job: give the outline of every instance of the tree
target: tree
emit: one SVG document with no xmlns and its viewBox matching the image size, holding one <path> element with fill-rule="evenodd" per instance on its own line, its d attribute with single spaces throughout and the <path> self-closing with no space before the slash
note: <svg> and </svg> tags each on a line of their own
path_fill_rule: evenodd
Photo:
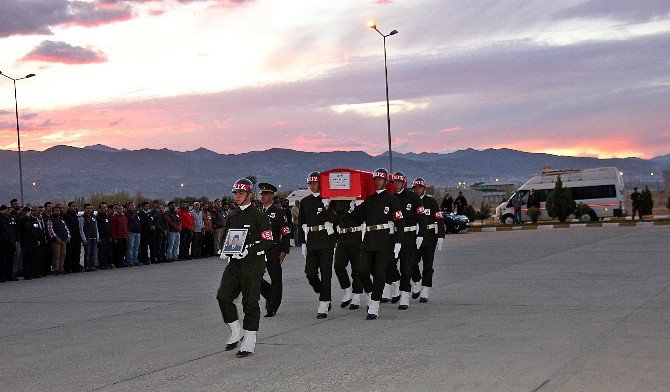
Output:
<svg viewBox="0 0 670 392">
<path fill-rule="evenodd" d="M 554 189 L 550 191 L 547 197 L 546 204 L 547 212 L 550 217 L 558 219 L 562 224 L 567 220 L 568 216 L 574 212 L 576 208 L 576 204 L 572 197 L 570 190 L 563 187 L 562 181 L 560 176 L 558 176 Z"/>
<path fill-rule="evenodd" d="M 484 220 L 488 219 L 491 215 L 491 209 L 489 205 L 482 202 L 479 209 L 480 210 L 475 212 L 475 218 L 481 220 L 482 225 L 484 222 Z"/>
<path fill-rule="evenodd" d="M 476 212 L 474 208 L 471 204 L 468 204 L 465 209 L 465 216 L 471 221 L 475 221 L 473 220 L 477 219 Z"/>
<path fill-rule="evenodd" d="M 641 199 L 640 208 L 642 215 L 652 215 L 653 205 L 653 200 L 651 192 L 646 185 L 645 188 L 641 193 L 642 198 Z"/>
</svg>

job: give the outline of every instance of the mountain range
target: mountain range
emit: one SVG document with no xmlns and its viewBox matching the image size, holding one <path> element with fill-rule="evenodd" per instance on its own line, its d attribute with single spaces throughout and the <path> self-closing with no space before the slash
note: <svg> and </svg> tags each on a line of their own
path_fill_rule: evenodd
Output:
<svg viewBox="0 0 670 392">
<path fill-rule="evenodd" d="M 308 172 L 343 167 L 372 171 L 379 167 L 388 167 L 388 154 L 373 156 L 361 151 L 308 152 L 276 148 L 237 154 L 220 154 L 204 148 L 183 152 L 166 149 L 127 150 L 98 145 L 81 148 L 61 145 L 42 151 L 23 151 L 22 156 L 25 202 L 39 202 L 89 196 L 94 193 L 113 193 L 123 190 L 132 194 L 139 192 L 148 197 L 168 199 L 174 197 L 198 196 L 218 197 L 229 195 L 232 183 L 239 177 L 256 176 L 259 182 L 269 182 L 282 186 L 281 190 L 304 188 Z M 465 149 L 446 154 L 430 153 L 393 153 L 393 169 L 403 171 L 409 179 L 420 176 L 436 187 L 454 186 L 459 182 L 472 183 L 494 181 L 497 177 L 501 182 L 521 184 L 547 166 L 553 169 L 578 169 L 613 166 L 623 171 L 627 185 L 659 181 L 663 170 L 670 170 L 670 154 L 649 159 L 633 158 L 598 159 L 523 152 L 509 149 L 489 149 L 483 150 Z M 6 169 L 3 184 L 0 188 L 0 198 L 4 204 L 19 195 L 17 151 L 0 150 L 0 165 Z"/>
</svg>

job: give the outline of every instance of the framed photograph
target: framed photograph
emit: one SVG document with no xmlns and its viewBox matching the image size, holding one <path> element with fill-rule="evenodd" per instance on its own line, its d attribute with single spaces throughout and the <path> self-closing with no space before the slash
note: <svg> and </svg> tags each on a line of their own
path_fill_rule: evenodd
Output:
<svg viewBox="0 0 670 392">
<path fill-rule="evenodd" d="M 224 244 L 223 248 L 222 253 L 229 254 L 237 254 L 241 253 L 244 249 L 245 241 L 248 233 L 248 229 L 230 229 L 227 233 Z"/>
</svg>

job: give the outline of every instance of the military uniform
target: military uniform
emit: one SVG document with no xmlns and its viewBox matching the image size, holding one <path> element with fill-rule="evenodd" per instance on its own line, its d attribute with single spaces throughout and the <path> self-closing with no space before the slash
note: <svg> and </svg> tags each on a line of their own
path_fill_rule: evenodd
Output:
<svg viewBox="0 0 670 392">
<path fill-rule="evenodd" d="M 327 208 L 319 194 L 311 194 L 301 200 L 299 211 L 299 236 L 306 239 L 306 258 L 305 273 L 309 283 L 313 289 L 319 296 L 320 302 L 331 302 L 331 285 L 334 247 L 335 243 L 334 230 L 335 214 Z"/>
<path fill-rule="evenodd" d="M 335 259 L 334 270 L 341 288 L 346 291 L 340 306 L 345 307 L 349 306 L 350 309 L 357 309 L 360 303 L 360 297 L 363 292 L 363 286 L 361 278 L 360 263 L 360 255 L 362 239 L 362 232 L 363 228 L 360 224 L 356 222 L 351 214 L 355 206 L 355 201 L 348 201 L 340 200 L 331 202 L 331 207 L 336 214 L 337 218 L 337 243 L 335 251 Z M 346 266 L 351 263 L 351 279 L 350 281 Z"/>
<path fill-rule="evenodd" d="M 394 244 L 401 245 L 404 234 L 404 225 L 403 214 L 397 199 L 385 190 L 379 190 L 366 198 L 363 203 L 355 208 L 352 214 L 358 224 L 366 223 L 366 231 L 361 247 L 361 277 L 365 292 L 372 293 L 368 305 L 368 319 L 373 319 L 377 317 L 379 305 L 386 278 L 386 272 L 388 265 L 394 259 Z M 385 170 L 378 169 L 373 176 L 389 177 Z"/>
<path fill-rule="evenodd" d="M 417 297 L 421 296 L 421 302 L 427 302 L 429 289 L 432 285 L 434 253 L 439 240 L 441 243 L 445 235 L 445 228 L 442 215 L 437 201 L 424 193 L 421 197 L 423 203 L 427 226 L 427 230 L 423 242 L 416 255 L 416 262 L 413 267 L 412 274 L 412 297 L 416 299 Z M 418 264 L 423 260 L 423 275 Z"/>
<path fill-rule="evenodd" d="M 288 218 L 286 217 L 284 209 L 274 204 L 266 208 L 261 207 L 270 221 L 273 237 L 273 246 L 266 253 L 266 265 L 268 274 L 270 278 L 270 283 L 263 279 L 261 283 L 261 294 L 266 300 L 266 309 L 269 315 L 274 315 L 280 306 L 282 297 L 282 266 L 280 258 L 280 253 L 288 254 L 290 251 L 290 230 Z M 262 183 L 258 185 L 261 192 L 266 191 L 276 192 L 276 188 L 270 184 Z"/>
<path fill-rule="evenodd" d="M 407 303 L 411 289 L 411 279 L 413 268 L 416 263 L 417 245 L 422 245 L 422 239 L 420 244 L 417 243 L 417 238 L 424 238 L 426 234 L 426 217 L 424 211 L 424 207 L 421 198 L 412 191 L 408 189 L 404 189 L 400 192 L 395 194 L 403 213 L 404 221 L 404 235 L 402 241 L 402 246 L 399 257 L 400 265 L 400 271 L 398 271 L 396 260 L 389 264 L 389 268 L 387 271 L 386 284 L 392 284 L 395 291 L 391 294 L 395 302 L 400 300 L 401 292 L 407 293 Z M 403 301 L 403 307 L 408 304 Z"/>
</svg>

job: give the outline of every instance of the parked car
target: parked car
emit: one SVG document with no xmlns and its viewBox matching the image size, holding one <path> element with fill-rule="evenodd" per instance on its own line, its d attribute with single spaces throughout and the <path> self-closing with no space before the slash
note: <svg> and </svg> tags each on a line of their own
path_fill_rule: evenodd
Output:
<svg viewBox="0 0 670 392">
<path fill-rule="evenodd" d="M 468 229 L 469 225 L 469 219 L 467 216 L 454 213 L 450 213 L 443 211 L 442 214 L 445 226 L 445 233 L 451 233 L 456 234 L 460 232 Z"/>
</svg>

